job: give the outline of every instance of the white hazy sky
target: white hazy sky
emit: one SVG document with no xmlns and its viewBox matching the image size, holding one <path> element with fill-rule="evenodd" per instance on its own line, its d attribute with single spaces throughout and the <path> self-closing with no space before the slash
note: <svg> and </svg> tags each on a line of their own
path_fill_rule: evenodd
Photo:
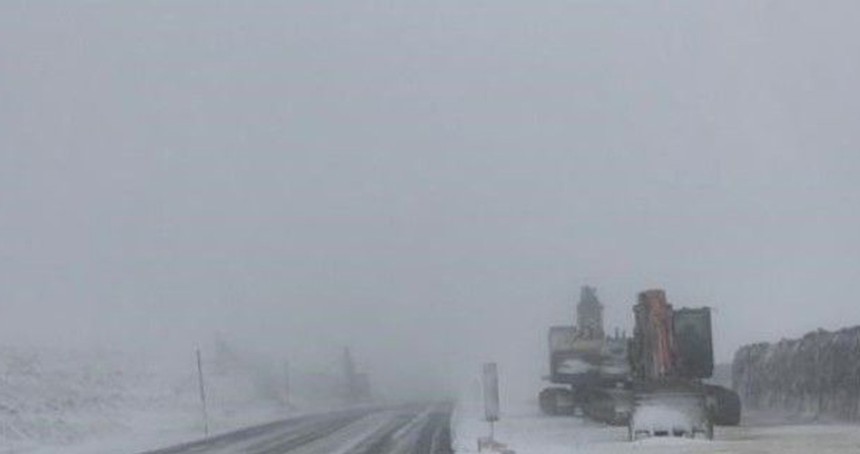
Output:
<svg viewBox="0 0 860 454">
<path fill-rule="evenodd" d="M 381 383 L 445 382 L 458 372 L 475 372 L 482 360 L 497 359 L 508 374 L 536 378 L 543 368 L 545 327 L 570 322 L 580 284 L 597 285 L 611 325 L 629 326 L 636 291 L 663 286 L 674 304 L 714 306 L 718 358 L 728 361 L 738 345 L 860 323 L 856 286 L 860 275 L 860 3 L 853 1 L 492 1 L 340 1 L 240 2 L 3 1 L 0 15 L 0 342 L 130 345 L 184 351 L 216 331 L 307 363 L 348 343 Z"/>
</svg>

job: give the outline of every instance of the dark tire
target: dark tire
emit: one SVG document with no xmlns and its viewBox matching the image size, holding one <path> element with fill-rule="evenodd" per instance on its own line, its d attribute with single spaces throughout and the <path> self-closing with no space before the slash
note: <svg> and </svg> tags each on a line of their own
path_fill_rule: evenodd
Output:
<svg viewBox="0 0 860 454">
<path fill-rule="evenodd" d="M 575 407 L 574 394 L 572 390 L 561 388 L 545 388 L 539 395 L 539 404 L 542 412 L 547 415 L 551 416 L 568 415 L 573 415 L 575 412 Z"/>
<path fill-rule="evenodd" d="M 713 423 L 718 426 L 736 426 L 740 424 L 741 418 L 741 403 L 739 395 L 735 391 L 722 387 L 709 384 L 706 388 L 706 392 L 711 399 L 710 400 L 715 403 L 710 412 L 712 416 Z"/>
<path fill-rule="evenodd" d="M 539 405 L 541 410 L 545 415 L 552 416 L 558 416 L 558 409 L 556 395 L 556 388 L 546 388 L 540 392 L 539 397 Z"/>
</svg>

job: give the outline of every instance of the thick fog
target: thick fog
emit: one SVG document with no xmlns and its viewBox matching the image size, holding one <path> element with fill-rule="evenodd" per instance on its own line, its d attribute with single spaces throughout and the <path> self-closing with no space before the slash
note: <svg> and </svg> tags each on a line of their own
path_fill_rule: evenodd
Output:
<svg viewBox="0 0 860 454">
<path fill-rule="evenodd" d="M 717 359 L 727 362 L 742 343 L 800 335 L 809 330 L 860 324 L 856 295 L 860 264 L 860 128 L 860 35 L 857 2 L 750 1 L 714 2 L 453 2 L 19 2 L 0 4 L 0 341 L 6 343 L 123 348 L 185 354 L 219 335 L 301 367 L 318 368 L 338 361 L 341 346 L 350 346 L 358 364 L 391 393 L 451 389 L 476 374 L 482 361 L 498 360 L 505 383 L 536 381 L 545 371 L 545 328 L 571 322 L 580 285 L 593 284 L 606 307 L 608 325 L 630 329 L 636 291 L 664 287 L 673 305 L 714 307 Z"/>
</svg>

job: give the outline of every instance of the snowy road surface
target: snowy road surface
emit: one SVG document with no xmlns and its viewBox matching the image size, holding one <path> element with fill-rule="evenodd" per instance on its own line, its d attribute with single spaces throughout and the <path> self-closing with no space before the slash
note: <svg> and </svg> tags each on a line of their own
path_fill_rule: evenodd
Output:
<svg viewBox="0 0 860 454">
<path fill-rule="evenodd" d="M 237 453 L 256 454 L 439 454 L 450 454 L 450 418 L 452 406 L 448 404 L 406 405 L 392 408 L 347 410 L 318 415 L 311 415 L 253 427 L 202 440 L 147 452 L 143 454 L 233 454 Z"/>
<path fill-rule="evenodd" d="M 695 454 L 718 453 L 755 454 L 843 454 L 860 452 L 860 426 L 843 424 L 775 424 L 750 418 L 740 427 L 717 427 L 714 441 L 661 438 L 628 442 L 626 428 L 610 427 L 572 417 L 549 417 L 540 415 L 536 408 L 524 405 L 506 410 L 496 426 L 496 439 L 519 454 L 604 454 L 625 453 L 648 454 L 684 453 Z M 458 454 L 477 452 L 476 439 L 487 435 L 488 429 L 479 407 L 462 403 L 455 411 L 453 418 L 454 449 Z"/>
</svg>

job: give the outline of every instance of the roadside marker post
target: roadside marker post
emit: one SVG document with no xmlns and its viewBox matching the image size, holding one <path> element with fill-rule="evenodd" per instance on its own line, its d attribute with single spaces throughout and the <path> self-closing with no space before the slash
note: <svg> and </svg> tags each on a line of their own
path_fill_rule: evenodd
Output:
<svg viewBox="0 0 860 454">
<path fill-rule="evenodd" d="M 484 406 L 485 420 L 489 423 L 489 439 L 479 440 L 479 451 L 483 450 L 484 445 L 492 448 L 495 444 L 494 423 L 499 420 L 500 412 L 499 396 L 498 377 L 498 368 L 496 363 L 484 363 L 482 371 L 482 383 Z"/>
</svg>

